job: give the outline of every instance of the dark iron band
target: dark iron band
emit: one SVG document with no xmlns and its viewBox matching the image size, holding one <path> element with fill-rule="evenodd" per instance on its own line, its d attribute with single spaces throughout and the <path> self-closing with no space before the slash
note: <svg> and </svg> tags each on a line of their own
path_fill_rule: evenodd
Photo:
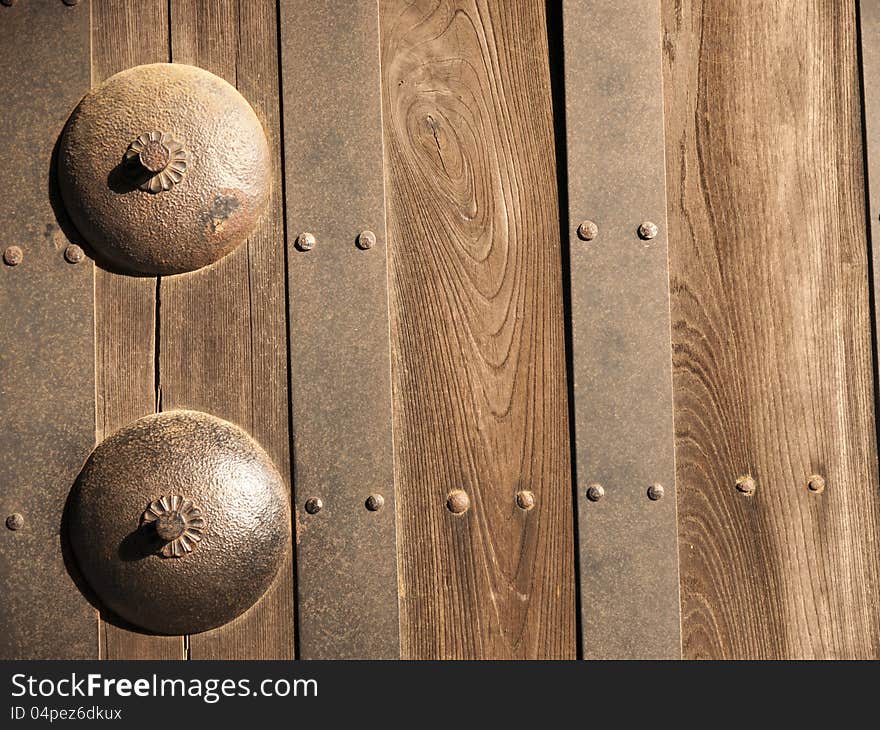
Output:
<svg viewBox="0 0 880 730">
<path fill-rule="evenodd" d="M 0 5 L 0 46 L 6 50 L 0 82 L 0 222 L 3 256 L 0 266 L 0 408 L 4 449 L 0 465 L 0 607 L 0 656 L 4 658 L 98 658 L 97 614 L 78 589 L 65 564 L 70 562 L 63 538 L 62 519 L 69 490 L 95 441 L 95 361 L 93 291 L 93 265 L 72 240 L 76 236 L 65 220 L 54 183 L 53 150 L 69 114 L 90 85 L 90 1 L 83 0 L 74 5 L 55 0 Z"/>
<path fill-rule="evenodd" d="M 379 52 L 378 6 L 376 0 L 281 0 L 280 27 L 288 252 L 294 498 L 296 514 L 297 615 L 300 658 L 397 658 L 400 652 L 392 434 L 389 327 Z"/>
<path fill-rule="evenodd" d="M 880 364 L 880 312 L 877 299 L 880 294 L 880 0 L 859 0 L 859 40 L 861 48 L 862 98 L 864 118 L 865 169 L 867 196 L 868 234 L 872 260 L 873 293 L 872 301 L 875 335 L 874 339 L 877 349 L 875 353 L 876 363 Z M 880 399 L 880 383 L 875 383 L 875 389 Z"/>
<path fill-rule="evenodd" d="M 581 608 L 584 658 L 679 658 L 681 653 L 667 245 L 660 8 L 658 0 L 565 0 L 563 8 L 572 335 Z"/>
</svg>

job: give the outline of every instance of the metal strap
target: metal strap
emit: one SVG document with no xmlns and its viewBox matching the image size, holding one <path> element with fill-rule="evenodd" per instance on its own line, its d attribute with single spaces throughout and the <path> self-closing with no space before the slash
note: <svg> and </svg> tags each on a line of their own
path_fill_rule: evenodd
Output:
<svg viewBox="0 0 880 730">
<path fill-rule="evenodd" d="M 378 9 L 376 0 L 282 0 L 280 7 L 288 256 L 294 489 L 296 512 L 296 546 L 299 656 L 303 658 L 398 658 L 399 635 L 391 409 L 389 333 L 379 52 Z"/>
<path fill-rule="evenodd" d="M 0 461 L 0 521 L 0 574 L 0 655 L 4 658 L 98 658 L 97 614 L 77 588 L 64 563 L 69 562 L 63 538 L 62 519 L 67 496 L 81 466 L 95 443 L 95 376 L 93 290 L 93 268 L 88 259 L 80 260 L 80 249 L 67 249 L 73 235 L 54 189 L 53 150 L 67 117 L 90 85 L 90 3 L 86 0 L 70 6 L 59 0 L 44 0 L 0 5 L 0 47 L 6 49 L 0 83 L 0 243 L 5 258 L 0 267 L 0 418 L 3 428 L 3 457 Z"/>
<path fill-rule="evenodd" d="M 660 16 L 658 0 L 566 0 L 563 7 L 573 366 L 583 655 L 588 658 L 679 658 L 681 653 L 668 279 Z"/>
<path fill-rule="evenodd" d="M 878 299 L 880 292 L 880 0 L 859 0 L 859 11 L 865 144 L 866 180 L 870 246 L 872 253 L 873 296 L 872 300 L 877 362 L 880 363 L 880 314 Z"/>
</svg>

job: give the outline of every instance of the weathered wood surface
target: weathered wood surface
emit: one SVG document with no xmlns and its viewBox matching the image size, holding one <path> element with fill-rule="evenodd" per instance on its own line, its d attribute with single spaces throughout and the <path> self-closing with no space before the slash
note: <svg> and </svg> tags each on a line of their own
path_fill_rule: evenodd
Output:
<svg viewBox="0 0 880 730">
<path fill-rule="evenodd" d="M 576 651 L 572 513 L 559 219 L 544 2 L 536 0 L 517 2 L 384 0 L 380 3 L 391 286 L 402 652 L 405 658 L 569 658 Z M 472 507 L 457 517 L 445 508 L 446 494 L 455 488 L 468 491 Z M 524 513 L 514 503 L 517 490 L 533 490 L 538 504 Z"/>
<path fill-rule="evenodd" d="M 677 0 L 664 3 L 667 154 L 684 649 L 688 658 L 859 658 L 880 656 L 880 562 L 876 559 L 880 521 L 876 449 L 855 3 L 804 3 L 797 0 Z M 750 498 L 733 486 L 740 475 L 752 475 L 758 487 Z M 824 493 L 811 493 L 805 485 L 814 472 L 828 480 Z"/>
<path fill-rule="evenodd" d="M 156 411 L 160 405 L 155 361 L 156 341 L 156 278 L 123 276 L 96 268 L 95 283 L 97 412 L 95 416 L 98 442 L 133 420 Z M 168 14 L 167 0 L 143 0 L 137 3 L 96 1 L 92 5 L 92 86 L 125 69 L 144 63 L 165 62 L 169 61 Z M 184 657 L 184 643 L 181 637 L 159 637 L 128 630 L 112 623 L 101 622 L 101 657 L 109 659 L 180 659 Z"/>
<path fill-rule="evenodd" d="M 272 193 L 268 209 L 248 242 L 213 266 L 189 274 L 161 279 L 159 290 L 159 375 L 163 410 L 190 408 L 206 411 L 244 427 L 265 449 L 289 482 L 289 447 L 284 243 L 277 54 L 277 4 L 271 0 L 203 2 L 199 0 L 171 0 L 171 60 L 200 66 L 234 84 L 252 105 L 267 131 L 274 164 Z M 292 561 L 290 552 L 278 578 L 261 601 L 231 624 L 189 638 L 189 656 L 194 659 L 282 659 L 294 657 L 294 622 Z"/>
</svg>

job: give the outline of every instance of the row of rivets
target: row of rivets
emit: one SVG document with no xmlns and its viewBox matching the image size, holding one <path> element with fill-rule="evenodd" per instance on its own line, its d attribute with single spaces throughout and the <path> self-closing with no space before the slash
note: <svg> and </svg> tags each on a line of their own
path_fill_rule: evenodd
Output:
<svg viewBox="0 0 880 730">
<path fill-rule="evenodd" d="M 450 492 L 446 499 L 446 507 L 452 513 L 457 515 L 465 513 L 470 508 L 470 497 L 464 490 L 458 489 Z M 536 498 L 534 493 L 528 490 L 520 490 L 515 497 L 516 506 L 525 511 L 530 511 L 536 506 Z M 304 508 L 307 513 L 314 515 L 321 511 L 324 505 L 322 499 L 313 496 L 305 501 Z M 385 501 L 383 495 L 374 494 L 369 496 L 365 502 L 365 507 L 370 511 L 379 511 L 384 505 Z M 656 486 L 660 488 L 662 497 L 662 487 Z"/>
<path fill-rule="evenodd" d="M 447 509 L 452 513 L 458 515 L 465 513 L 470 508 L 470 499 L 468 494 L 464 490 L 458 489 L 452 491 L 447 495 L 446 504 Z M 517 507 L 524 511 L 530 511 L 536 506 L 536 498 L 533 492 L 528 490 L 519 490 L 515 496 L 515 503 Z"/>
<path fill-rule="evenodd" d="M 591 241 L 597 238 L 599 231 L 597 224 L 591 220 L 585 220 L 578 225 L 577 234 L 580 239 L 586 241 Z M 659 228 L 653 221 L 644 221 L 638 226 L 637 231 L 638 236 L 643 240 L 650 240 L 655 238 L 659 233 Z"/>
<path fill-rule="evenodd" d="M 22 263 L 24 256 L 23 250 L 18 245 L 13 245 L 6 248 L 3 253 L 3 262 L 8 266 L 12 267 L 20 265 Z M 85 254 L 82 248 L 75 244 L 69 244 L 65 249 L 63 254 L 64 258 L 68 263 L 75 264 L 79 263 L 84 260 Z"/>
<path fill-rule="evenodd" d="M 361 250 L 368 250 L 376 246 L 377 240 L 375 233 L 369 230 L 364 230 L 358 234 L 355 240 L 356 247 Z M 295 240 L 295 246 L 299 251 L 304 252 L 310 251 L 315 248 L 317 241 L 315 235 L 309 232 L 303 232 L 298 235 Z"/>
<path fill-rule="evenodd" d="M 78 5 L 79 0 L 62 0 L 63 4 L 67 6 L 72 7 Z M 7 7 L 11 7 L 15 2 L 15 0 L 0 0 L 0 4 Z"/>
<path fill-rule="evenodd" d="M 364 505 L 367 510 L 373 512 L 381 510 L 385 503 L 384 497 L 380 494 L 371 494 L 365 501 Z M 317 497 L 313 497 L 306 500 L 304 504 L 304 508 L 307 513 L 313 515 L 318 513 L 323 509 L 324 505 L 323 500 Z"/>
<path fill-rule="evenodd" d="M 756 481 L 748 474 L 737 479 L 735 486 L 737 491 L 745 496 L 752 496 L 755 494 L 757 487 Z M 824 477 L 815 473 L 809 477 L 806 484 L 807 490 L 812 493 L 822 493 L 826 487 L 826 481 Z"/>
<path fill-rule="evenodd" d="M 586 496 L 589 501 L 594 502 L 600 501 L 605 495 L 605 490 L 603 486 L 599 484 L 591 484 L 586 491 Z M 650 501 L 659 501 L 664 495 L 665 491 L 663 486 L 657 482 L 647 487 L 646 495 Z"/>
</svg>

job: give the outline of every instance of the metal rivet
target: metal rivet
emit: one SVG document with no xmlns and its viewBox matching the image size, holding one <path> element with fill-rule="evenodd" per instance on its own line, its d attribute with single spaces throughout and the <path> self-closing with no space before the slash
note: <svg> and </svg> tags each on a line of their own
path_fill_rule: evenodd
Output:
<svg viewBox="0 0 880 730">
<path fill-rule="evenodd" d="M 454 514 L 461 514 L 467 511 L 470 505 L 470 500 L 468 494 L 463 490 L 454 490 L 447 495 L 446 505 L 450 512 Z"/>
<path fill-rule="evenodd" d="M 736 490 L 747 496 L 752 496 L 756 490 L 756 482 L 751 476 L 745 475 L 736 480 Z"/>
<path fill-rule="evenodd" d="M 76 6 L 79 2 L 79 0 L 63 0 L 63 3 L 67 6 Z"/>
<path fill-rule="evenodd" d="M 13 531 L 18 530 L 22 528 L 24 524 L 24 518 L 22 514 L 18 513 L 14 513 L 6 517 L 5 523 L 8 529 Z"/>
<path fill-rule="evenodd" d="M 64 257 L 66 261 L 72 264 L 76 264 L 82 261 L 85 257 L 83 249 L 79 246 L 75 244 L 69 244 L 64 251 Z"/>
<path fill-rule="evenodd" d="M 654 223 L 650 221 L 646 221 L 641 223 L 638 229 L 638 236 L 644 240 L 650 240 L 656 237 L 659 232 L 658 226 Z"/>
<path fill-rule="evenodd" d="M 366 499 L 365 505 L 368 510 L 373 512 L 378 511 L 384 506 L 385 501 L 383 496 L 378 494 L 372 494 Z"/>
<path fill-rule="evenodd" d="M 808 490 L 814 493 L 819 493 L 823 492 L 826 486 L 826 480 L 820 475 L 813 475 L 810 476 L 807 484 Z"/>
<path fill-rule="evenodd" d="M 604 488 L 599 484 L 593 484 L 588 487 L 586 493 L 587 499 L 593 502 L 597 502 L 603 498 L 605 494 Z"/>
<path fill-rule="evenodd" d="M 309 251 L 313 249 L 316 244 L 316 237 L 311 233 L 305 232 L 298 235 L 295 241 L 296 248 L 301 251 Z"/>
<path fill-rule="evenodd" d="M 323 507 L 323 501 L 319 498 L 312 497 L 306 500 L 304 507 L 307 513 L 313 515 L 318 513 Z"/>
<path fill-rule="evenodd" d="M 528 511 L 534 508 L 536 501 L 533 491 L 523 490 L 516 494 L 516 505 L 523 510 Z"/>
<path fill-rule="evenodd" d="M 594 240 L 598 234 L 598 227 L 596 223 L 590 220 L 585 220 L 578 225 L 577 234 L 580 239 L 586 241 Z"/>
<path fill-rule="evenodd" d="M 647 491 L 647 495 L 650 500 L 655 501 L 661 499 L 664 495 L 664 489 L 662 485 L 656 483 L 649 486 Z"/>
<path fill-rule="evenodd" d="M 369 230 L 365 230 L 358 234 L 356 241 L 357 247 L 362 250 L 367 250 L 376 245 L 377 240 L 375 234 Z"/>
<path fill-rule="evenodd" d="M 5 249 L 3 255 L 3 260 L 6 265 L 11 266 L 17 266 L 23 261 L 23 250 L 18 246 L 13 245 Z"/>
</svg>

